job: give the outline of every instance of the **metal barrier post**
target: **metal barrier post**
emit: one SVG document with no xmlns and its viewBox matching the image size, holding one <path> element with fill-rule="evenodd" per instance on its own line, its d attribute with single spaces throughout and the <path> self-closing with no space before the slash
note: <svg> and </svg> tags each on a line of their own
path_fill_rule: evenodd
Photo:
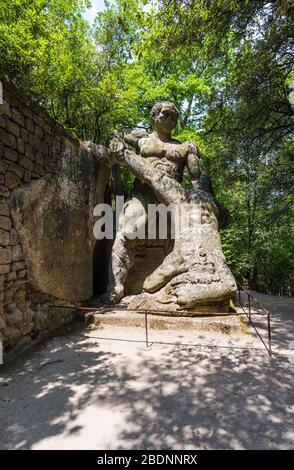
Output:
<svg viewBox="0 0 294 470">
<path fill-rule="evenodd" d="M 270 357 L 272 357 L 272 353 L 271 340 L 271 327 L 270 314 L 268 311 L 267 315 L 268 329 L 268 333 L 269 349 L 269 353 Z"/>
<path fill-rule="evenodd" d="M 149 345 L 148 338 L 148 325 L 147 316 L 147 312 L 145 312 L 145 326 L 146 342 L 146 347 L 150 346 Z"/>
<path fill-rule="evenodd" d="M 250 324 L 252 322 L 251 319 L 251 299 L 249 294 L 248 297 L 248 301 L 249 315 L 249 320 Z"/>
</svg>

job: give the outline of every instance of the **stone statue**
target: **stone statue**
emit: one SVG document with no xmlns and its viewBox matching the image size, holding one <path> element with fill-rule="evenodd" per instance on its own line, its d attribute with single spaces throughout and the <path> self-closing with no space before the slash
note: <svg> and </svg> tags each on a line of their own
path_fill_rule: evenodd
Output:
<svg viewBox="0 0 294 470">
<path fill-rule="evenodd" d="M 129 270 L 133 264 L 137 239 L 132 239 L 132 233 L 142 229 L 148 223 L 147 204 L 162 203 L 171 208 L 172 216 L 182 222 L 175 228 L 173 249 L 165 258 L 160 266 L 144 280 L 143 292 L 130 301 L 129 307 L 165 310 L 216 311 L 227 310 L 230 298 L 236 290 L 235 280 L 226 264 L 222 251 L 220 237 L 218 231 L 218 208 L 210 191 L 210 185 L 201 168 L 199 153 L 195 145 L 190 142 L 180 142 L 172 138 L 171 133 L 176 126 L 179 115 L 177 108 L 172 103 L 164 102 L 155 105 L 150 113 L 154 132 L 149 136 L 145 130 L 136 129 L 131 132 L 117 132 L 113 134 L 109 147 L 110 152 L 117 161 L 123 161 L 136 176 L 134 196 L 126 203 L 122 213 L 112 251 L 108 292 L 108 296 L 113 303 L 119 302 L 124 297 L 124 284 Z M 185 166 L 188 170 L 192 183 L 192 189 L 186 191 L 181 184 Z"/>
</svg>

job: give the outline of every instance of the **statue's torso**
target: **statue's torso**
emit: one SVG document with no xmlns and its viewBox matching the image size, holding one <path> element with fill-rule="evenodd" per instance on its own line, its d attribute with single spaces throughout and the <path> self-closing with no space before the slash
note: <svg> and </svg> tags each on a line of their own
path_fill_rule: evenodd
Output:
<svg viewBox="0 0 294 470">
<path fill-rule="evenodd" d="M 152 134 L 148 137 L 140 139 L 138 144 L 140 153 L 143 158 L 147 158 L 153 167 L 179 182 L 182 181 L 185 158 L 188 152 L 187 142 L 181 143 L 175 140 L 171 142 L 164 142 L 158 139 L 158 137 Z"/>
</svg>

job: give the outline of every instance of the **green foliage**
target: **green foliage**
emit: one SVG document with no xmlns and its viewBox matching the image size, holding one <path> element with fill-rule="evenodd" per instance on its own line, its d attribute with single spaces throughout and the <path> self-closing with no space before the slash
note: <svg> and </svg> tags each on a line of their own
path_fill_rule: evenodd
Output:
<svg viewBox="0 0 294 470">
<path fill-rule="evenodd" d="M 0 0 L 0 70 L 57 119 L 83 139 L 104 144 L 111 130 L 121 127 L 149 126 L 149 115 L 152 105 L 159 100 L 173 101 L 181 112 L 181 118 L 175 133 L 176 139 L 194 141 L 200 150 L 204 164 L 211 177 L 217 200 L 230 210 L 230 224 L 221 234 L 227 260 L 238 278 L 250 286 L 267 292 L 293 294 L 294 263 L 293 258 L 293 185 L 294 179 L 293 156 L 293 97 L 294 90 L 293 59 L 293 2 L 286 0 L 225 0 L 159 0 L 151 5 L 149 0 L 118 0 L 106 3 L 106 10 L 99 13 L 92 27 L 83 18 L 83 12 L 90 2 L 74 0 Z M 122 166 L 121 171 L 124 192 L 130 193 L 134 177 Z M 184 185 L 190 187 L 189 177 L 185 175 Z"/>
</svg>

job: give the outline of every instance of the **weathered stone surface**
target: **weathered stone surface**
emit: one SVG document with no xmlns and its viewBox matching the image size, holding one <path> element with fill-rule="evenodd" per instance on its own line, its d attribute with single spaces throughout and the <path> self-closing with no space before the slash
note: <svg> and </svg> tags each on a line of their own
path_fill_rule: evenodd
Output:
<svg viewBox="0 0 294 470">
<path fill-rule="evenodd" d="M 13 173 L 7 172 L 6 171 L 5 178 L 5 185 L 10 189 L 12 189 L 19 185 L 21 181 L 21 178 L 17 175 Z"/>
<path fill-rule="evenodd" d="M 4 302 L 6 305 L 9 304 L 15 300 L 15 295 L 14 297 L 15 292 L 13 288 L 9 287 L 10 288 L 6 288 L 4 292 Z"/>
<path fill-rule="evenodd" d="M 11 249 L 11 260 L 14 262 L 18 261 L 22 261 L 24 260 L 24 256 L 21 245 L 18 244 L 18 245 L 13 246 Z"/>
<path fill-rule="evenodd" d="M 0 264 L 7 264 L 11 263 L 11 249 L 9 248 L 1 248 L 0 246 Z"/>
<path fill-rule="evenodd" d="M 25 127 L 25 119 L 22 113 L 17 109 L 13 107 L 11 109 L 11 116 L 12 120 L 16 122 L 19 126 Z"/>
<path fill-rule="evenodd" d="M 0 215 L 0 229 L 9 230 L 11 229 L 11 219 L 8 217 Z"/>
<path fill-rule="evenodd" d="M 19 310 L 16 307 L 15 310 L 14 309 L 13 313 L 9 313 L 4 316 L 6 324 L 9 326 L 21 325 L 23 318 L 23 313 Z"/>
<path fill-rule="evenodd" d="M 30 119 L 26 119 L 26 129 L 30 132 L 34 132 L 34 125 L 32 120 Z"/>
<path fill-rule="evenodd" d="M 18 304 L 22 304 L 26 302 L 26 290 L 24 289 L 19 289 L 15 291 L 13 296 L 13 300 L 17 301 Z"/>
<path fill-rule="evenodd" d="M 11 273 L 7 273 L 6 276 L 6 280 L 9 281 L 14 280 L 18 277 L 17 276 L 16 272 L 9 272 Z"/>
<path fill-rule="evenodd" d="M 11 245 L 15 245 L 19 243 L 19 238 L 17 233 L 15 229 L 13 229 L 10 231 L 10 235 L 9 244 Z"/>
<path fill-rule="evenodd" d="M 4 115 L 9 118 L 11 117 L 11 109 L 9 103 L 5 100 L 2 101 L 4 102 L 0 104 L 0 113 Z"/>
<path fill-rule="evenodd" d="M 125 283 L 129 269 L 134 263 L 135 250 L 137 241 L 132 235 L 138 233 L 138 228 L 144 229 L 148 219 L 146 209 L 149 202 L 159 202 L 170 208 L 174 224 L 174 247 L 159 266 L 144 280 L 143 293 L 133 298 L 129 304 L 130 308 L 169 310 L 212 311 L 225 310 L 229 309 L 229 300 L 236 290 L 236 284 L 233 276 L 226 264 L 222 250 L 220 236 L 218 232 L 218 208 L 202 174 L 197 148 L 190 142 L 181 142 L 173 140 L 170 134 L 177 124 L 178 112 L 173 104 L 164 102 L 155 105 L 151 112 L 154 130 L 150 137 L 145 131 L 136 130 L 129 134 L 116 132 L 110 143 L 110 153 L 120 161 L 124 161 L 139 180 L 147 185 L 153 193 L 153 201 L 141 184 L 141 191 L 125 204 L 113 248 L 108 294 L 111 301 L 116 302 L 123 297 L 125 290 Z M 186 162 L 191 178 L 193 189 L 185 190 L 181 184 L 183 173 L 183 162 Z M 139 150 L 140 154 L 133 152 L 132 147 Z M 154 225 L 156 219 L 147 222 Z"/>
<path fill-rule="evenodd" d="M 9 162 L 7 162 L 7 169 L 12 172 L 16 174 L 22 178 L 24 174 L 24 169 L 18 165 L 18 164 L 11 161 Z"/>
<path fill-rule="evenodd" d="M 6 130 L 12 134 L 16 137 L 18 137 L 20 134 L 20 130 L 18 125 L 13 122 L 9 120 L 8 120 L 6 124 Z"/>
<path fill-rule="evenodd" d="M 8 264 L 2 264 L 4 265 L 0 265 L 0 275 L 3 274 L 10 272 L 10 265 Z"/>
<path fill-rule="evenodd" d="M 19 138 L 17 140 L 17 152 L 21 154 L 24 154 L 25 152 L 25 143 L 23 139 Z"/>
<path fill-rule="evenodd" d="M 23 187 L 14 190 L 9 202 L 15 227 L 20 237 L 21 244 L 28 264 L 29 272 L 33 287 L 40 292 L 62 299 L 73 300 L 85 300 L 90 298 L 92 294 L 92 280 L 93 246 L 94 242 L 92 213 L 94 205 L 99 202 L 98 188 L 99 184 L 99 164 L 98 159 L 94 159 L 88 151 L 78 150 L 69 143 L 63 149 L 62 158 L 59 165 L 58 176 L 46 176 Z M 22 268 L 16 263 L 12 263 L 12 271 Z M 89 206 L 88 199 L 90 193 L 91 199 Z M 103 186 L 106 182 L 100 181 Z"/>
<path fill-rule="evenodd" d="M 5 246 L 9 245 L 9 232 L 5 231 L 7 230 L 0 229 L 0 245 Z"/>
<path fill-rule="evenodd" d="M 23 156 L 19 156 L 19 164 L 26 169 L 31 170 L 33 170 L 33 164 L 31 160 L 30 159 Z"/>
<path fill-rule="evenodd" d="M 17 272 L 17 277 L 20 278 L 24 278 L 27 274 L 27 270 L 25 269 L 23 270 L 21 270 Z"/>
<path fill-rule="evenodd" d="M 93 207 L 104 200 L 105 188 L 110 170 L 108 157 L 104 159 L 105 166 L 101 164 L 102 147 L 94 146 L 95 152 L 66 131 L 35 105 L 29 105 L 25 97 L 17 92 L 11 84 L 4 82 L 4 95 L 6 102 L 0 106 L 0 313 L 9 315 L 9 325 L 2 320 L 0 324 L 0 339 L 7 348 L 18 346 L 36 336 L 44 329 L 51 329 L 71 320 L 73 311 L 66 309 L 48 310 L 48 306 L 54 302 L 66 304 L 70 301 L 81 301 L 93 296 L 93 248 L 95 241 L 93 234 Z M 12 204 L 12 214 L 6 201 L 9 197 Z M 44 305 L 38 311 L 38 302 Z M 39 312 L 35 319 L 35 310 Z"/>
<path fill-rule="evenodd" d="M 6 200 L 0 200 L 0 215 L 9 216 L 9 208 Z"/>
<path fill-rule="evenodd" d="M 0 140 L 5 146 L 10 147 L 14 149 L 16 148 L 16 140 L 15 136 L 9 133 L 5 130 L 1 128 L 0 129 Z"/>
<path fill-rule="evenodd" d="M 32 172 L 31 171 L 26 169 L 24 172 L 24 176 L 23 179 L 25 183 L 29 183 L 31 179 L 32 175 Z"/>
<path fill-rule="evenodd" d="M 16 262 L 13 262 L 11 265 L 11 271 L 16 271 L 21 270 L 27 267 L 26 266 L 26 265 L 24 261 L 20 261 Z"/>
<path fill-rule="evenodd" d="M 17 161 L 17 152 L 9 147 L 5 147 L 4 150 L 4 157 L 9 160 L 13 161 Z"/>
<path fill-rule="evenodd" d="M 4 331 L 6 328 L 6 324 L 4 319 L 1 315 L 0 318 L 0 331 Z"/>
</svg>

